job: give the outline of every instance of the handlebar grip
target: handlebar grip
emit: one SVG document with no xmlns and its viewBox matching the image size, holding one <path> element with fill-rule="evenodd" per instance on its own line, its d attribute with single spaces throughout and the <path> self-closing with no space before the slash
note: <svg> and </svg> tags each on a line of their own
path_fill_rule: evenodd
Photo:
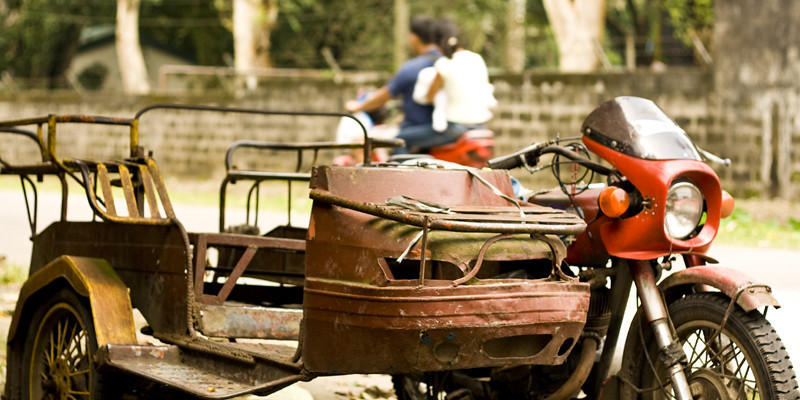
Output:
<svg viewBox="0 0 800 400">
<path fill-rule="evenodd" d="M 494 169 L 512 169 L 520 167 L 526 164 L 531 165 L 535 165 L 539 162 L 537 159 L 540 153 L 541 149 L 548 145 L 545 143 L 537 143 L 510 154 L 489 160 L 488 167 Z"/>
<path fill-rule="evenodd" d="M 514 154 L 493 159 L 488 162 L 488 167 L 492 169 L 514 169 L 519 167 L 523 165 L 521 157 L 524 155 L 518 155 Z"/>
</svg>

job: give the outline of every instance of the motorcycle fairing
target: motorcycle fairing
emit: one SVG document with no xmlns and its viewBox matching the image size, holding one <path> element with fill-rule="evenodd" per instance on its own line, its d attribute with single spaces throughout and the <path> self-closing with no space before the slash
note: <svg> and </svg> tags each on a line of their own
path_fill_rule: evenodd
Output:
<svg viewBox="0 0 800 400">
<path fill-rule="evenodd" d="M 639 190 L 647 204 L 641 212 L 631 217 L 606 221 L 601 228 L 602 239 L 609 254 L 618 257 L 641 260 L 652 259 L 670 254 L 690 251 L 704 253 L 708 250 L 718 230 L 721 214 L 722 191 L 719 180 L 712 168 L 702 161 L 686 159 L 648 160 L 624 154 L 602 145 L 585 135 L 582 140 L 588 149 L 609 162 Z M 667 194 L 671 185 L 678 179 L 690 179 L 703 193 L 707 213 L 704 225 L 696 235 L 684 240 L 671 238 L 667 233 L 664 225 Z"/>
<path fill-rule="evenodd" d="M 698 151 L 685 131 L 681 128 L 650 100 L 638 97 L 624 96 L 605 102 L 589 114 L 582 125 L 582 132 L 591 139 L 618 152 L 642 159 L 651 160 L 684 159 L 702 161 Z"/>
</svg>

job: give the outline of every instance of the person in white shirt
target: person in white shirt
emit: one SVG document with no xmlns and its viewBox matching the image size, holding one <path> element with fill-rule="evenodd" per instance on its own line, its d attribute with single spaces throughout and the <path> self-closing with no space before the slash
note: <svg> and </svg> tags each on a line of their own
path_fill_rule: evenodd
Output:
<svg viewBox="0 0 800 400">
<path fill-rule="evenodd" d="M 497 105 L 493 93 L 493 86 L 489 83 L 487 67 L 481 56 L 463 48 L 456 25 L 448 19 L 436 20 L 436 40 L 444 56 L 437 59 L 433 66 L 420 70 L 413 93 L 413 98 L 416 103 L 434 106 L 431 125 L 417 126 L 403 133 L 404 138 L 409 138 L 414 145 L 410 147 L 411 152 L 424 152 L 435 147 L 455 142 L 467 131 L 478 129 L 486 129 L 486 123 L 493 117 L 490 109 Z"/>
<path fill-rule="evenodd" d="M 437 95 L 443 91 L 446 95 L 446 102 L 444 114 L 447 121 L 447 128 L 444 132 L 445 135 L 456 140 L 465 132 L 475 129 L 486 129 L 486 124 L 492 117 L 491 108 L 495 107 L 497 103 L 493 93 L 493 88 L 489 81 L 488 72 L 485 62 L 480 55 L 464 48 L 456 25 L 451 20 L 443 19 L 437 22 L 437 36 L 443 56 L 436 60 L 434 67 L 437 73 L 429 87 L 426 97 L 427 102 L 433 102 Z"/>
</svg>

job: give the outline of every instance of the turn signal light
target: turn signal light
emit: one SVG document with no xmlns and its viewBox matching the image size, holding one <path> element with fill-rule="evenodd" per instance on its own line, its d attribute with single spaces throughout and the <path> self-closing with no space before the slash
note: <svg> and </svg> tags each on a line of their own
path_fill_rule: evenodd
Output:
<svg viewBox="0 0 800 400">
<path fill-rule="evenodd" d="M 733 212 L 735 207 L 735 201 L 731 194 L 724 190 L 722 190 L 722 198 L 721 217 L 726 218 L 730 216 Z"/>
<path fill-rule="evenodd" d="M 628 209 L 630 205 L 630 197 L 626 191 L 618 187 L 611 186 L 604 189 L 599 196 L 599 205 L 602 213 L 611 218 L 617 218 L 624 214 Z"/>
</svg>

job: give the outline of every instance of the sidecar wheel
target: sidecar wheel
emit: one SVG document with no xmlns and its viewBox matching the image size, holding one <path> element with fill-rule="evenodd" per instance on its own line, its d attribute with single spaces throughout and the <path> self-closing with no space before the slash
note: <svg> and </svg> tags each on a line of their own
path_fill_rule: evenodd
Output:
<svg viewBox="0 0 800 400">
<path fill-rule="evenodd" d="M 719 327 L 731 300 L 720 293 L 700 293 L 687 296 L 669 304 L 669 313 L 689 362 L 686 371 L 694 397 L 706 399 L 721 399 L 797 400 L 800 394 L 792 364 L 779 336 L 762 314 L 757 311 L 747 313 L 735 306 L 723 330 L 716 338 L 712 337 Z M 642 351 L 635 353 L 639 361 L 632 364 L 639 367 L 638 387 L 642 389 L 655 389 L 641 394 L 641 398 L 650 400 L 672 398 L 669 376 L 659 358 L 659 353 L 648 329 L 644 329 L 643 334 L 646 352 Z M 632 326 L 630 340 L 641 342 L 638 329 Z M 635 318 L 633 324 L 638 324 L 639 318 Z"/>
<path fill-rule="evenodd" d="M 23 399 L 103 399 L 100 376 L 93 358 L 97 350 L 97 345 L 92 318 L 87 305 L 70 289 L 61 289 L 45 300 L 35 311 L 30 321 L 24 342 L 21 366 L 21 390 Z"/>
</svg>

